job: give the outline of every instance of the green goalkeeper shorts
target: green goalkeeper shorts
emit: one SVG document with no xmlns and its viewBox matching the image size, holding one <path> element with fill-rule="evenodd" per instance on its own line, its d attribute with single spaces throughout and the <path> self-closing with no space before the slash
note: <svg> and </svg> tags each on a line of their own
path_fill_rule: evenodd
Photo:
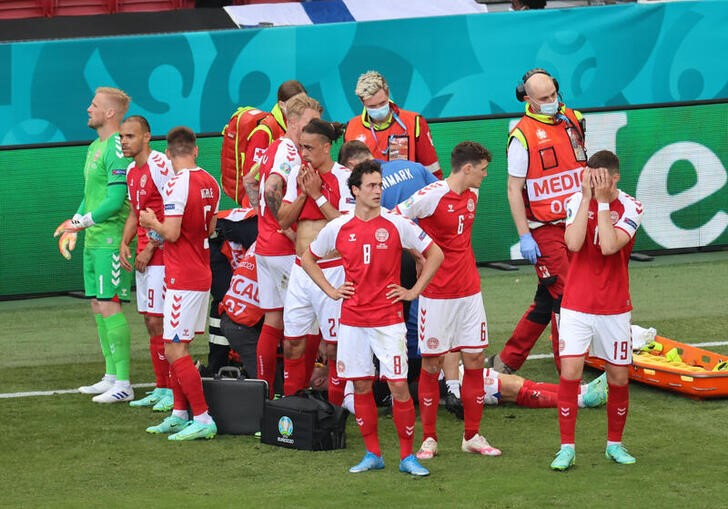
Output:
<svg viewBox="0 0 728 509">
<path fill-rule="evenodd" d="M 110 300 L 117 296 L 119 300 L 126 302 L 130 301 L 130 293 L 132 277 L 132 273 L 121 268 L 119 250 L 86 248 L 83 253 L 84 288 L 86 297 L 94 297 L 100 300 Z"/>
</svg>

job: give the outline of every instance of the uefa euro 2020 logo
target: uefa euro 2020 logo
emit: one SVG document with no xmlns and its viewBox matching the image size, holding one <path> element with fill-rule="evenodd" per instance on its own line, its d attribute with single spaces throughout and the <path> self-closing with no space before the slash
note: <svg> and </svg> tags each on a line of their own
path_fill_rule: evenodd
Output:
<svg viewBox="0 0 728 509">
<path fill-rule="evenodd" d="M 279 432 L 282 436 L 286 437 L 290 437 L 293 432 L 293 421 L 287 416 L 283 416 L 279 419 L 278 428 Z"/>
</svg>

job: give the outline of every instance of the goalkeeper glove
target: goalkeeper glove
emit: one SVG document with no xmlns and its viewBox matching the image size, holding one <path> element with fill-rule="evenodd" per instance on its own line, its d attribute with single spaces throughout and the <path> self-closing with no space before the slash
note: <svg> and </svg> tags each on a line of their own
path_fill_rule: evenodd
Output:
<svg viewBox="0 0 728 509">
<path fill-rule="evenodd" d="M 73 232 L 63 232 L 60 236 L 58 243 L 59 249 L 60 254 L 67 260 L 71 260 L 71 251 L 75 248 L 77 237 L 77 233 Z"/>
</svg>

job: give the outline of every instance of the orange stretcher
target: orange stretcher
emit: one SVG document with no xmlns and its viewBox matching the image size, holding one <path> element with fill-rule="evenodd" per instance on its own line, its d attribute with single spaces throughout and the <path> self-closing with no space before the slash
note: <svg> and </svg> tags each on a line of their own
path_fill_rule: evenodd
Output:
<svg viewBox="0 0 728 509">
<path fill-rule="evenodd" d="M 633 363 L 630 367 L 629 378 L 645 384 L 686 395 L 695 399 L 707 399 L 728 397 L 728 369 L 725 369 L 728 355 L 723 355 L 656 335 L 653 345 L 658 342 L 661 350 L 646 348 L 633 354 Z M 604 370 L 605 361 L 596 357 L 586 356 L 586 364 L 594 368 Z"/>
</svg>

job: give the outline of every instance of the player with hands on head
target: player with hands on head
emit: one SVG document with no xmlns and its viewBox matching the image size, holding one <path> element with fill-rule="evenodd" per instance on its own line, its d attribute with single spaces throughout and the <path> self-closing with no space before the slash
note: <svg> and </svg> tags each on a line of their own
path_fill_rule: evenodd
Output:
<svg viewBox="0 0 728 509">
<path fill-rule="evenodd" d="M 376 356 L 380 364 L 380 376 L 388 383 L 393 399 L 393 418 L 400 442 L 400 471 L 422 477 L 429 474 L 413 454 L 415 411 L 407 382 L 407 346 L 402 301 L 416 298 L 434 276 L 443 259 L 442 251 L 423 230 L 407 219 L 381 210 L 382 181 L 380 163 L 371 159 L 356 165 L 347 183 L 356 201 L 354 211 L 334 219 L 324 226 L 302 255 L 302 267 L 329 298 L 342 300 L 336 368 L 340 378 L 354 381 L 354 406 L 357 423 L 362 434 L 367 452 L 361 462 L 348 470 L 353 473 L 383 469 L 384 465 L 378 437 L 378 414 L 372 390 L 375 368 L 372 358 Z M 413 249 L 425 255 L 423 268 L 412 289 L 403 288 L 400 283 L 401 249 Z M 321 258 L 336 252 L 340 253 L 346 278 L 337 286 L 332 285 L 317 262 Z"/>
<path fill-rule="evenodd" d="M 562 445 L 551 465 L 552 469 L 562 471 L 572 467 L 575 459 L 575 431 L 578 408 L 578 395 L 586 353 L 606 361 L 605 367 L 609 396 L 607 403 L 607 436 L 606 457 L 620 464 L 630 464 L 636 461 L 621 444 L 629 406 L 629 367 L 632 363 L 631 322 L 632 301 L 630 296 L 628 266 L 636 232 L 642 220 L 643 211 L 641 203 L 617 188 L 620 177 L 619 159 L 613 152 L 602 150 L 590 157 L 583 173 L 581 191 L 576 193 L 566 201 L 567 212 L 565 242 L 572 256 L 566 281 L 562 305 L 560 354 L 562 359 L 558 395 L 558 417 Z"/>
</svg>

